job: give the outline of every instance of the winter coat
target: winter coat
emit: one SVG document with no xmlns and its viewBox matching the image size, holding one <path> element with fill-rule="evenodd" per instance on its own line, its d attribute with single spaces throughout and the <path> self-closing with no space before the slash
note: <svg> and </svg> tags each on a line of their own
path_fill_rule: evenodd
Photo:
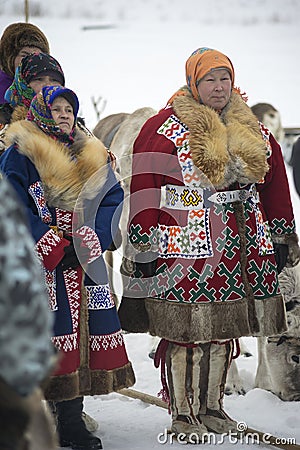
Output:
<svg viewBox="0 0 300 450">
<path fill-rule="evenodd" d="M 125 296 L 138 299 L 147 293 L 145 303 L 150 333 L 175 342 L 194 342 L 227 339 L 253 335 L 277 335 L 286 330 L 284 303 L 279 289 L 273 242 L 290 244 L 290 264 L 299 261 L 297 239 L 288 184 L 280 147 L 268 130 L 259 124 L 250 109 L 238 94 L 233 93 L 229 102 L 220 115 L 210 108 L 196 102 L 190 95 L 180 96 L 175 99 L 172 107 L 168 107 L 146 122 L 135 142 L 131 190 L 129 240 L 137 259 L 146 251 L 155 251 L 158 255 L 155 276 L 146 280 L 138 270 L 131 276 Z M 138 318 L 133 315 L 129 320 L 138 324 Z M 126 314 L 126 308 L 121 307 L 122 317 Z M 121 321 L 123 328 L 127 325 Z"/>
<path fill-rule="evenodd" d="M 83 395 L 105 394 L 132 385 L 135 380 L 131 364 L 128 360 L 117 314 L 108 283 L 106 269 L 102 254 L 110 244 L 121 213 L 120 207 L 123 197 L 123 192 L 107 161 L 107 151 L 97 138 L 89 138 L 77 129 L 75 143 L 69 148 L 46 135 L 33 123 L 22 120 L 10 125 L 6 136 L 11 145 L 1 157 L 0 167 L 14 186 L 27 212 L 38 255 L 43 264 L 46 284 L 48 289 L 49 305 L 54 317 L 54 331 L 53 342 L 61 354 L 60 362 L 47 387 L 45 393 L 46 399 L 60 401 Z M 80 247 L 90 250 L 87 261 L 82 261 L 85 271 L 80 266 L 76 269 L 63 270 L 61 262 L 64 255 L 64 247 L 69 244 L 64 235 L 71 234 L 80 241 Z"/>
<path fill-rule="evenodd" d="M 13 77 L 12 77 L 4 72 L 4 71 L 0 69 L 0 104 L 6 103 L 6 101 L 4 98 L 5 93 L 6 91 L 11 85 L 13 81 Z"/>
<path fill-rule="evenodd" d="M 0 155 L 4 152 L 8 145 L 6 141 L 6 134 L 10 124 L 16 121 L 25 119 L 29 109 L 24 106 L 20 105 L 14 108 L 14 109 L 7 104 L 6 103 L 5 107 L 9 106 L 10 108 L 10 112 L 8 111 L 9 118 L 3 119 L 3 124 L 1 129 L 0 130 Z"/>
</svg>

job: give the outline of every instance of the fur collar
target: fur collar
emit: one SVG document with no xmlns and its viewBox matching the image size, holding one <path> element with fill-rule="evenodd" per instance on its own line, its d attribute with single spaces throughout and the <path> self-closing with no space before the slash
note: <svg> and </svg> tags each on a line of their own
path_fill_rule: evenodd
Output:
<svg viewBox="0 0 300 450">
<path fill-rule="evenodd" d="M 233 92 L 229 102 L 220 115 L 209 107 L 200 104 L 194 100 L 191 94 L 181 95 L 174 99 L 173 108 L 179 119 L 188 126 L 190 133 L 189 141 L 193 162 L 205 175 L 208 179 L 208 184 L 212 183 L 217 188 L 224 188 L 237 181 L 243 184 L 259 182 L 266 174 L 268 170 L 266 145 L 261 134 L 258 120 L 243 100 L 239 94 Z"/>
<path fill-rule="evenodd" d="M 26 118 L 28 112 L 28 108 L 23 105 L 19 105 L 15 107 L 12 113 L 10 124 L 17 121 L 22 120 Z"/>
<path fill-rule="evenodd" d="M 74 210 L 75 204 L 81 193 L 84 198 L 91 199 L 95 197 L 105 182 L 107 174 L 107 152 L 101 141 L 93 137 L 88 137 L 81 132 L 77 130 L 75 141 L 72 146 L 68 147 L 52 139 L 40 130 L 34 123 L 25 120 L 21 120 L 11 124 L 7 131 L 6 139 L 9 145 L 16 143 L 18 147 L 19 152 L 29 158 L 36 168 L 43 184 L 46 199 L 49 205 L 68 210 Z"/>
</svg>

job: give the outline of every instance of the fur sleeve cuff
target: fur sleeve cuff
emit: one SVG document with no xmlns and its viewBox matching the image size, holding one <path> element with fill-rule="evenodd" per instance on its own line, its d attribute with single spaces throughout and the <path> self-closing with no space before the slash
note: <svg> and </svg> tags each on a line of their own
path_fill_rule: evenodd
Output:
<svg viewBox="0 0 300 450">
<path fill-rule="evenodd" d="M 298 237 L 296 233 L 291 233 L 293 234 L 283 235 L 272 235 L 272 239 L 274 243 L 283 244 L 284 244 L 288 245 L 288 249 L 289 249 L 287 265 L 289 267 L 293 267 L 297 265 L 299 263 L 300 259 L 300 250 L 298 241 Z"/>
</svg>

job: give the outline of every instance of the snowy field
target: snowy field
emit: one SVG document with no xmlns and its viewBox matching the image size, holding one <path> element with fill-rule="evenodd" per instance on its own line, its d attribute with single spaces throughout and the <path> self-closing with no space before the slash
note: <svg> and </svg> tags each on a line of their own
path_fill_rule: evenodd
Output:
<svg viewBox="0 0 300 450">
<path fill-rule="evenodd" d="M 97 118 L 90 98 L 102 99 L 107 103 L 102 116 L 123 111 L 131 112 L 142 106 L 162 107 L 175 90 L 185 83 L 184 65 L 187 58 L 196 48 L 204 46 L 220 49 L 231 58 L 236 72 L 236 84 L 248 93 L 250 106 L 259 101 L 271 103 L 281 112 L 284 127 L 300 126 L 299 108 L 300 100 L 299 75 L 300 71 L 299 46 L 300 0 L 149 0 L 88 0 L 84 2 L 77 0 L 29 0 L 32 11 L 39 10 L 44 16 L 28 18 L 45 32 L 51 44 L 51 52 L 61 63 L 65 73 L 67 85 L 77 92 L 81 101 L 81 112 L 90 127 L 96 126 Z M 11 22 L 23 20 L 23 0 L 0 0 L 0 25 L 3 29 Z"/>
<path fill-rule="evenodd" d="M 182 448 L 182 443 L 172 442 L 165 438 L 165 431 L 170 425 L 170 418 L 166 410 L 153 405 L 148 405 L 139 400 L 132 399 L 116 393 L 113 393 L 105 396 L 87 397 L 85 401 L 86 411 L 99 420 L 99 429 L 97 433 L 103 441 L 106 450 L 155 450 L 178 449 Z M 266 432 L 266 442 L 269 433 L 278 436 L 286 438 L 293 438 L 300 444 L 299 416 L 300 412 L 300 406 L 298 402 L 284 402 L 271 393 L 260 389 L 253 389 L 256 366 L 256 343 L 254 338 L 245 338 L 244 341 L 253 355 L 252 357 L 240 357 L 237 361 L 244 384 L 248 391 L 245 396 L 234 395 L 225 397 L 225 408 L 229 415 L 240 422 L 246 423 L 249 428 L 255 428 Z M 133 364 L 137 379 L 134 389 L 145 392 L 156 396 L 161 389 L 160 378 L 160 370 L 154 368 L 153 362 L 148 356 L 151 340 L 149 336 L 141 334 L 126 334 L 125 339 L 129 356 Z M 232 441 L 225 439 L 224 443 L 211 441 L 211 445 L 205 444 L 205 447 L 214 447 L 223 450 L 246 449 L 253 450 L 257 449 L 257 444 L 250 440 L 248 444 L 239 442 L 235 442 L 233 437 Z M 263 446 L 259 446 L 263 448 L 274 448 L 269 445 Z"/>
<path fill-rule="evenodd" d="M 250 106 L 258 102 L 271 103 L 279 110 L 285 127 L 300 127 L 300 60 L 299 56 L 300 38 L 300 0 L 184 0 L 129 0 L 88 0 L 84 2 L 77 0 L 52 0 L 48 1 L 28 1 L 41 15 L 37 17 L 30 17 L 30 21 L 41 27 L 49 39 L 52 53 L 61 63 L 65 73 L 67 86 L 75 90 L 81 102 L 80 114 L 85 117 L 87 125 L 92 128 L 97 124 L 97 117 L 91 99 L 99 100 L 98 109 L 104 108 L 100 117 L 119 112 L 131 112 L 143 106 L 162 107 L 175 90 L 185 83 L 184 67 L 186 58 L 198 47 L 205 46 L 216 48 L 230 56 L 236 71 L 236 84 L 248 93 Z M 183 444 L 164 442 L 161 434 L 170 424 L 170 418 L 164 409 L 114 393 L 106 396 L 89 397 L 85 399 L 86 409 L 99 423 L 97 434 L 102 439 L 105 450 L 157 450 L 162 448 L 179 449 Z M 238 363 L 247 391 L 245 396 L 233 395 L 225 398 L 225 407 L 229 414 L 253 428 L 287 438 L 295 438 L 300 445 L 300 402 L 283 402 L 271 393 L 253 388 L 257 360 L 255 338 L 246 338 L 246 344 L 253 354 L 251 358 L 239 357 Z M 150 345 L 150 336 L 126 334 L 125 338 L 129 355 L 135 369 L 137 381 L 134 388 L 156 396 L 161 387 L 159 370 L 154 368 L 152 360 L 148 356 Z M 5 0 L 1 2 L 0 26 L 2 30 L 10 23 L 24 20 L 22 0 Z M 224 443 L 211 443 L 211 447 L 219 446 L 222 450 L 238 448 L 257 449 L 255 444 L 232 443 L 228 441 Z M 300 231 L 300 202 L 294 190 L 290 172 L 288 168 L 296 219 Z M 272 448 L 268 445 L 259 447 Z"/>
</svg>

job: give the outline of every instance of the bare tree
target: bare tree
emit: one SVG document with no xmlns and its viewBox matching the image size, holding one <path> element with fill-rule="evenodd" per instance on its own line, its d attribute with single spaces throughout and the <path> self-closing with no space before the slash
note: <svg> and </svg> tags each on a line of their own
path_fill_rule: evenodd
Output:
<svg viewBox="0 0 300 450">
<path fill-rule="evenodd" d="M 97 120 L 99 120 L 101 115 L 103 112 L 106 106 L 107 102 L 108 101 L 102 98 L 104 97 L 101 96 L 96 100 L 94 96 L 92 96 L 91 99 L 95 112 L 96 112 Z M 100 107 L 99 105 L 100 103 Z"/>
</svg>

